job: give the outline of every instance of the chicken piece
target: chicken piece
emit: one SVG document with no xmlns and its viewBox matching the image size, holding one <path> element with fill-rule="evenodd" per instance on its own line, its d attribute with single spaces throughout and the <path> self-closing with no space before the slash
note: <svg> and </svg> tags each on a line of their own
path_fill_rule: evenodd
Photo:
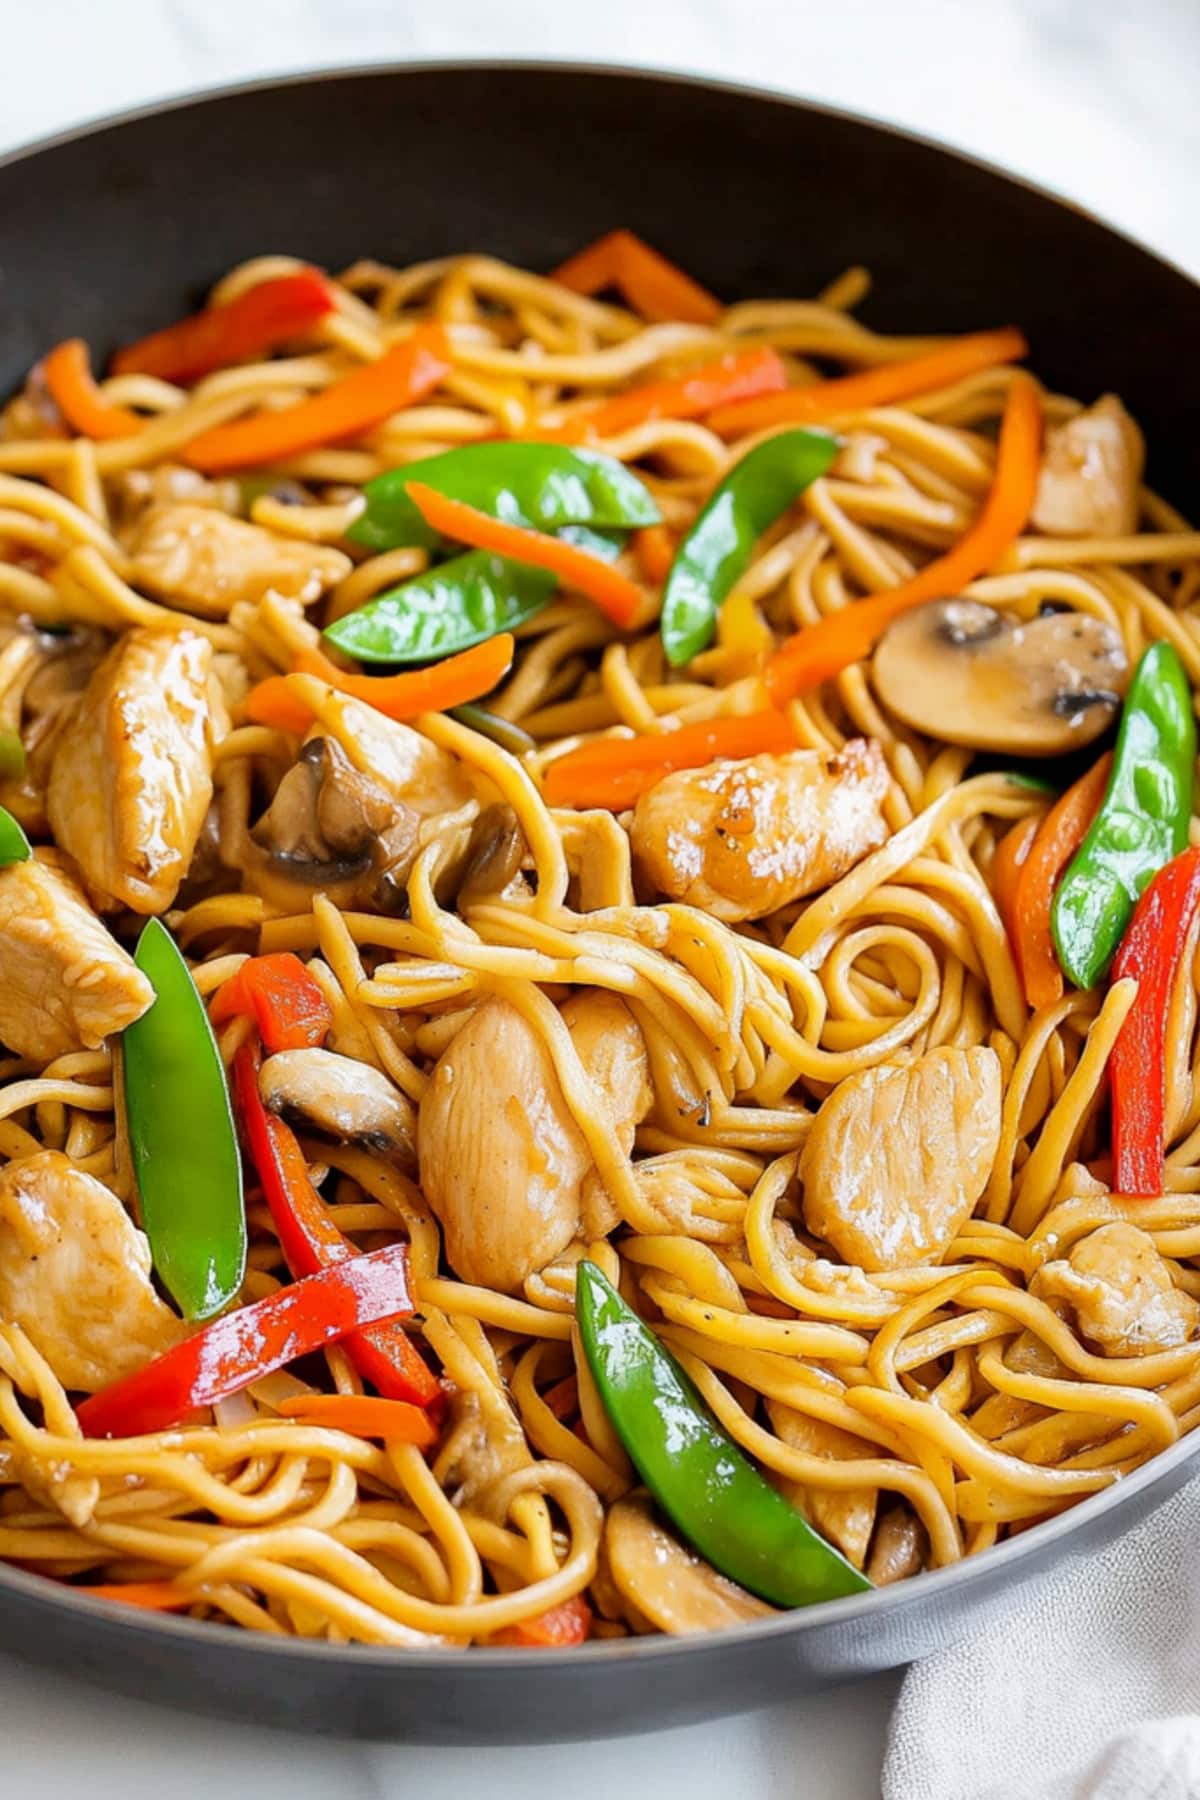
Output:
<svg viewBox="0 0 1200 1800">
<path fill-rule="evenodd" d="M 875 742 L 855 738 L 835 755 L 808 749 L 762 756 L 669 774 L 638 800 L 630 833 L 633 853 L 646 881 L 655 891 L 730 923 L 759 918 L 833 882 L 888 836 L 880 808 L 889 780 L 881 750 Z"/>
<path fill-rule="evenodd" d="M 1117 537 L 1135 533 L 1139 514 L 1139 493 L 1145 462 L 1144 440 L 1138 427 L 1116 396 L 1109 393 L 1085 410 L 1050 430 L 1047 435 L 1031 522 L 1036 531 L 1066 537 Z"/>
<path fill-rule="evenodd" d="M 395 801 L 403 803 L 422 818 L 456 810 L 474 796 L 467 772 L 455 758 L 408 725 L 389 719 L 375 708 L 315 681 L 317 722 L 311 735 L 333 738 L 355 769 L 378 784 Z"/>
<path fill-rule="evenodd" d="M 590 1152 L 566 1104 L 551 1057 L 540 1035 L 509 1002 L 495 997 L 483 1003 L 453 1039 L 434 1068 L 418 1117 L 418 1152 L 421 1187 L 443 1226 L 448 1262 L 462 1279 L 508 1292 L 517 1291 L 526 1277 L 553 1261 L 581 1231 L 585 1181 L 593 1166 Z M 622 1002 L 610 995 L 582 994 L 563 1013 L 617 1139 L 627 1145 L 650 1097 L 645 1051 L 638 1028 Z"/>
<path fill-rule="evenodd" d="M 874 1525 L 879 1490 L 871 1486 L 829 1491 L 784 1477 L 775 1476 L 775 1484 L 786 1499 L 859 1569 L 863 1568 Z M 767 1411 L 776 1434 L 788 1447 L 830 1460 L 847 1461 L 871 1458 L 879 1453 L 871 1444 L 851 1433 L 768 1398 Z"/>
<path fill-rule="evenodd" d="M 938 1048 L 914 1059 L 885 1063 L 843 1080 L 820 1107 L 808 1135 L 800 1163 L 804 1218 L 809 1231 L 831 1244 L 844 1260 L 871 1273 L 938 1261 L 969 1217 L 988 1179 L 999 1141 L 1001 1120 L 1000 1060 L 990 1047 L 967 1048 Z"/>
<path fill-rule="evenodd" d="M 1031 1281 L 1031 1290 L 1044 1300 L 1062 1299 L 1072 1307 L 1079 1332 L 1103 1355 L 1131 1357 L 1180 1346 L 1194 1339 L 1200 1320 L 1200 1304 L 1173 1283 L 1170 1267 L 1146 1232 L 1127 1222 L 1112 1222 L 1095 1230 L 1072 1247 L 1066 1259 L 1045 1264 Z"/>
<path fill-rule="evenodd" d="M 562 1014 L 584 1067 L 610 1101 L 615 1097 L 619 1101 L 613 1117 L 614 1136 L 626 1155 L 632 1150 L 637 1124 L 648 1114 L 655 1096 L 650 1082 L 648 1061 L 642 1033 L 625 1003 L 616 995 L 598 990 L 573 996 L 562 1006 Z M 581 1220 L 583 1233 L 589 1240 L 606 1236 L 619 1223 L 619 1212 L 607 1194 L 595 1168 L 590 1166 L 581 1191 Z"/>
<path fill-rule="evenodd" d="M 648 1502 L 639 1496 L 619 1500 L 606 1514 L 605 1547 L 608 1571 L 618 1597 L 632 1609 L 630 1617 L 676 1636 L 716 1630 L 777 1614 L 775 1609 L 719 1573 L 687 1547 L 662 1525 Z"/>
<path fill-rule="evenodd" d="M 95 915 L 65 859 L 53 851 L 39 850 L 32 859 L 0 868 L 0 1041 L 16 1054 L 43 1063 L 80 1048 L 97 1048 L 107 1035 L 120 1032 L 147 1010 L 155 997 L 150 983 Z"/>
<path fill-rule="evenodd" d="M 866 1568 L 866 1575 L 876 1587 L 889 1585 L 919 1573 L 923 1566 L 928 1544 L 924 1527 L 906 1505 L 895 1505 L 881 1516 Z"/>
<path fill-rule="evenodd" d="M 103 909 L 127 906 L 140 914 L 161 913 L 171 905 L 190 864 L 212 796 L 212 743 L 226 724 L 222 708 L 215 714 L 210 686 L 211 646 L 202 636 L 137 629 L 120 639 L 96 670 L 56 749 L 47 796 L 47 813 L 58 842 L 74 856 Z"/>
<path fill-rule="evenodd" d="M 182 1339 L 187 1328 L 156 1294 L 151 1279 L 151 1252 L 147 1241 L 109 1189 L 57 1151 L 43 1151 L 0 1168 L 0 1315 L 20 1326 L 68 1390 L 92 1393 L 138 1369 Z"/>
<path fill-rule="evenodd" d="M 150 507 L 139 520 L 132 541 L 132 582 L 175 606 L 207 618 L 224 618 L 237 601 L 258 601 L 268 589 L 307 605 L 351 572 L 351 560 L 339 550 L 277 535 L 263 528 L 231 517 L 209 505 L 182 502 Z"/>
</svg>

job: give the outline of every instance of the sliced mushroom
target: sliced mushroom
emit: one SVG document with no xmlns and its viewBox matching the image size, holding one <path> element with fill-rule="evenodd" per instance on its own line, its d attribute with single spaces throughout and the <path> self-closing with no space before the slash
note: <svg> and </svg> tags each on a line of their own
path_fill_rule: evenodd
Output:
<svg viewBox="0 0 1200 1800">
<path fill-rule="evenodd" d="M 621 1595 L 663 1632 L 680 1635 L 711 1631 L 773 1615 L 776 1610 L 725 1577 L 685 1547 L 659 1523 L 647 1499 L 632 1496 L 616 1503 L 608 1513 L 605 1542 L 610 1574 Z"/>
<path fill-rule="evenodd" d="M 898 618 L 886 633 L 875 654 L 872 679 L 879 698 L 905 725 L 962 746 L 1033 757 L 1059 756 L 1093 740 L 1112 722 L 1128 679 L 1128 664 L 1118 631 L 1099 619 L 1072 611 L 1047 613 L 1027 623 L 1014 623 L 983 603 L 961 598 L 930 603 Z"/>
<path fill-rule="evenodd" d="M 868 1578 L 875 1586 L 889 1585 L 919 1573 L 923 1565 L 928 1543 L 924 1527 L 907 1506 L 898 1504 L 882 1514 L 875 1533 L 866 1570 Z"/>
<path fill-rule="evenodd" d="M 316 1047 L 279 1052 L 263 1062 L 258 1083 L 264 1104 L 275 1113 L 297 1114 L 326 1135 L 387 1153 L 406 1166 L 415 1166 L 415 1111 L 410 1101 L 375 1067 Z"/>
<path fill-rule="evenodd" d="M 454 873 L 447 894 L 439 896 L 447 905 L 452 899 L 461 913 L 473 905 L 501 894 L 519 876 L 527 850 L 524 836 L 513 808 L 502 803 L 485 807 L 473 824 L 464 858 Z"/>
</svg>

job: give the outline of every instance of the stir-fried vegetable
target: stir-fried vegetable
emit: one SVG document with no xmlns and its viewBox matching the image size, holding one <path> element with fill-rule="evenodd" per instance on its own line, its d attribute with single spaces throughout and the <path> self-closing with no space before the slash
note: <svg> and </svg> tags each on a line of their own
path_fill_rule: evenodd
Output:
<svg viewBox="0 0 1200 1800">
<path fill-rule="evenodd" d="M 19 779 L 26 767 L 26 753 L 21 739 L 15 731 L 7 730 L 0 730 L 0 779 Z"/>
<path fill-rule="evenodd" d="M 302 1148 L 287 1124 L 264 1108 L 258 1087 L 259 1055 L 254 1045 L 246 1045 L 234 1061 L 234 1084 L 238 1113 L 247 1149 L 255 1166 L 288 1268 L 298 1277 L 355 1260 L 358 1253 L 337 1226 L 311 1180 Z M 386 1397 L 427 1406 L 439 1397 L 439 1382 L 401 1327 L 393 1324 L 353 1332 L 345 1347 L 357 1370 Z"/>
<path fill-rule="evenodd" d="M 365 486 L 366 510 L 346 533 L 352 540 L 378 552 L 402 545 L 436 547 L 441 536 L 412 498 L 409 483 L 418 482 L 444 496 L 509 523 L 551 532 L 570 524 L 617 527 L 654 525 L 660 516 L 652 496 L 639 478 L 616 460 L 592 451 L 530 441 L 471 444 L 392 470 L 372 480 Z"/>
<path fill-rule="evenodd" d="M 953 595 L 996 564 L 1026 524 L 1036 496 L 1043 415 L 1036 387 L 1029 378 L 1020 375 L 1010 387 L 1002 419 L 993 484 L 976 520 L 952 550 L 930 562 L 912 579 L 871 598 L 858 601 L 791 636 L 774 655 L 766 670 L 767 685 L 776 704 L 780 704 L 828 679 L 869 654 L 890 622 L 916 605 Z"/>
<path fill-rule="evenodd" d="M 306 268 L 258 283 L 225 304 L 212 306 L 128 345 L 115 354 L 112 365 L 114 374 L 142 373 L 175 383 L 189 383 L 220 367 L 276 348 L 302 333 L 336 307 L 336 297 L 327 279 L 316 269 Z"/>
<path fill-rule="evenodd" d="M 889 405 L 948 385 L 978 371 L 1024 357 L 1029 349 L 1024 335 L 1014 327 L 964 336 L 924 355 L 858 373 L 731 404 L 713 412 L 708 422 L 713 429 L 729 437 L 790 424 L 815 423 L 851 411 Z"/>
<path fill-rule="evenodd" d="M 607 1414 L 645 1483 L 682 1535 L 719 1571 L 764 1598 L 784 1606 L 801 1606 L 869 1590 L 871 1583 L 817 1533 L 763 1477 L 707 1409 L 680 1368 L 593 1263 L 580 1262 L 576 1280 L 576 1310 L 585 1356 Z"/>
<path fill-rule="evenodd" d="M 207 1319 L 234 1300 L 244 1278 L 247 1244 L 240 1161 L 224 1071 L 205 1009 L 186 964 L 164 924 L 151 917 L 141 933 L 134 960 L 155 990 L 154 1004 L 124 1032 L 121 1043 L 124 1108 L 142 1222 L 150 1242 L 156 1271 L 186 1318 Z"/>
<path fill-rule="evenodd" d="M 582 1595 L 577 1596 L 533 1618 L 498 1631 L 488 1640 L 496 1646 L 543 1648 L 564 1648 L 584 1642 L 588 1636 L 592 1619 L 592 1610 Z"/>
<path fill-rule="evenodd" d="M 601 237 L 554 270 L 550 278 L 577 292 L 592 295 L 612 286 L 622 293 L 634 310 L 650 321 L 685 321 L 711 324 L 722 312 L 720 301 L 628 229 L 617 229 Z"/>
<path fill-rule="evenodd" d="M 1013 825 L 998 844 L 988 871 L 991 890 L 1015 953 L 1015 929 L 1014 908 L 1017 880 L 1031 849 L 1042 820 L 1038 814 L 1030 814 Z"/>
<path fill-rule="evenodd" d="M 427 711 L 444 711 L 489 694 L 511 667 L 515 643 L 510 633 L 505 632 L 430 667 L 388 677 L 356 676 L 339 669 L 317 651 L 303 651 L 297 658 L 295 674 L 314 675 L 396 720 L 412 719 Z M 311 722 L 312 710 L 290 676 L 274 676 L 258 684 L 246 697 L 245 708 L 248 719 L 302 734 Z"/>
<path fill-rule="evenodd" d="M 20 824 L 5 808 L 0 807 L 0 866 L 26 861 L 32 854 L 30 844 Z"/>
<path fill-rule="evenodd" d="M 543 610 L 558 589 L 558 577 L 552 572 L 477 549 L 447 561 L 380 595 L 328 627 L 323 636 L 338 649 L 365 662 L 396 664 L 418 663 L 461 652 L 501 632 L 511 632 Z"/>
<path fill-rule="evenodd" d="M 397 1243 L 328 1267 L 249 1306 L 227 1313 L 140 1369 L 80 1403 L 75 1416 L 87 1437 L 127 1437 L 166 1430 L 187 1420 L 195 1412 L 239 1392 L 283 1366 L 345 1338 L 357 1330 L 412 1314 L 407 1246 Z"/>
<path fill-rule="evenodd" d="M 465 704 L 451 709 L 451 715 L 461 723 L 487 737 L 514 755 L 521 756 L 536 748 L 536 740 L 518 725 L 475 704 Z"/>
<path fill-rule="evenodd" d="M 1052 933 L 1062 970 L 1077 987 L 1089 989 L 1104 975 L 1122 937 L 1136 903 L 1159 869 L 1186 847 L 1192 803 L 1196 748 L 1196 728 L 1190 688 L 1179 654 L 1164 640 L 1147 648 L 1136 669 L 1127 694 L 1110 775 L 1099 810 L 1058 889 L 1052 913 Z"/>
<path fill-rule="evenodd" d="M 1051 933 L 1051 912 L 1057 882 L 1084 839 L 1103 797 L 1113 759 L 1107 753 L 1056 801 L 1039 828 L 1015 881 L 1010 920 L 1015 955 L 1029 1005 L 1037 1010 L 1052 1004 L 1062 996 L 1063 981 Z"/>
<path fill-rule="evenodd" d="M 1132 976 L 1138 980 L 1138 993 L 1117 1037 L 1110 1060 L 1112 1111 L 1113 1187 L 1118 1194 L 1151 1197 L 1162 1196 L 1164 1179 L 1165 1063 L 1167 1016 L 1171 995 L 1200 902 L 1200 849 L 1188 849 L 1162 868 L 1140 898 L 1112 966 L 1113 981 Z"/>
<path fill-rule="evenodd" d="M 145 421 L 132 410 L 114 405 L 105 399 L 92 375 L 88 350 L 83 340 L 76 338 L 59 343 L 43 360 L 42 371 L 47 389 L 67 425 L 78 434 L 99 441 L 128 436 L 142 430 Z"/>
<path fill-rule="evenodd" d="M 214 1025 L 240 1014 L 254 1019 L 266 1049 L 271 1053 L 322 1045 L 332 1024 L 332 1011 L 319 985 L 294 952 L 281 952 L 249 958 L 216 993 L 209 1014 Z"/>
<path fill-rule="evenodd" d="M 663 525 L 644 527 L 635 533 L 632 540 L 632 547 L 642 578 L 649 583 L 659 584 L 666 580 L 673 562 L 676 548 L 676 540 L 670 531 Z"/>
<path fill-rule="evenodd" d="M 167 1580 L 151 1580 L 142 1582 L 110 1583 L 91 1585 L 73 1585 L 71 1591 L 95 1599 L 125 1604 L 151 1611 L 168 1611 L 185 1610 L 202 1600 L 203 1596 Z"/>
<path fill-rule="evenodd" d="M 428 1413 L 420 1407 L 406 1401 L 355 1394 L 313 1394 L 290 1396 L 279 1401 L 276 1409 L 282 1417 L 302 1423 L 340 1430 L 354 1436 L 427 1447 L 436 1441 L 437 1431 Z"/>
<path fill-rule="evenodd" d="M 201 433 L 183 452 L 188 463 L 205 473 L 221 473 L 261 464 L 270 464 L 364 433 L 437 387 L 451 368 L 450 344 L 443 328 L 437 324 L 423 325 L 375 361 L 364 364 L 316 394 L 285 410 L 258 413 Z"/>
<path fill-rule="evenodd" d="M 723 717 L 666 732 L 628 738 L 607 738 L 585 745 L 553 761 L 546 770 L 545 791 L 548 802 L 554 806 L 597 807 L 618 811 L 634 804 L 639 796 L 668 774 L 678 770 L 701 767 L 718 758 L 741 758 L 795 748 L 795 734 L 782 713 L 772 709 L 752 714 Z"/>
<path fill-rule="evenodd" d="M 767 345 L 745 351 L 728 353 L 714 362 L 699 366 L 673 379 L 665 379 L 630 390 L 583 412 L 561 426 L 546 430 L 537 427 L 536 436 L 543 442 L 571 443 L 612 437 L 658 418 L 690 419 L 704 416 L 729 403 L 776 393 L 787 387 L 787 375 L 779 355 Z"/>
<path fill-rule="evenodd" d="M 677 551 L 664 591 L 661 627 L 663 646 L 670 664 L 678 666 L 687 662 L 711 642 L 721 604 L 750 560 L 756 541 L 815 479 L 826 472 L 837 453 L 837 441 L 829 435 L 799 430 L 777 435 L 746 454 L 719 485 Z"/>
</svg>

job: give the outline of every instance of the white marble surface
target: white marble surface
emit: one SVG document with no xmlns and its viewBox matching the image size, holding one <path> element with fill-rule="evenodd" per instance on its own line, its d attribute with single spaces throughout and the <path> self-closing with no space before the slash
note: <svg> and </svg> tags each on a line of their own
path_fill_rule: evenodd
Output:
<svg viewBox="0 0 1200 1800">
<path fill-rule="evenodd" d="M 872 0 L 801 4 L 799 0 L 504 0 L 440 0 L 433 7 L 397 0 L 0 0 L 3 88 L 0 151 L 90 117 L 207 85 L 318 66 L 462 55 L 636 62 L 772 85 L 900 123 L 1002 163 L 1068 195 L 1200 274 L 1200 0 Z M 419 1791 L 423 1800 L 455 1800 L 482 1781 L 491 1800 L 541 1791 L 592 1800 L 617 1792 L 666 1800 L 868 1800 L 877 1793 L 886 1722 L 898 1680 L 890 1676 L 743 1718 L 635 1740 L 521 1751 L 455 1752 L 292 1740 L 281 1734 L 211 1724 L 101 1695 L 64 1676 L 50 1678 L 0 1657 L 0 1796 L 88 1794 L 89 1800 L 186 1800 L 253 1793 L 256 1800 L 384 1800 Z"/>
</svg>

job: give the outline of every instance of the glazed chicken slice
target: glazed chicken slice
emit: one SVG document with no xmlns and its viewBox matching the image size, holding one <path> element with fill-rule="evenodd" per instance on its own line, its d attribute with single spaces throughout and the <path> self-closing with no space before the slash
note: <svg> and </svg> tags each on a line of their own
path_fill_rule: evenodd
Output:
<svg viewBox="0 0 1200 1800">
<path fill-rule="evenodd" d="M 351 560 L 338 550 L 277 535 L 261 527 L 231 517 L 210 505 L 183 502 L 149 507 L 138 521 L 131 545 L 133 583 L 177 607 L 208 618 L 224 618 L 237 601 L 258 601 L 268 589 L 307 605 L 351 572 Z"/>
<path fill-rule="evenodd" d="M 874 1527 L 878 1495 L 874 1487 L 828 1490 L 778 1476 L 775 1483 L 790 1502 L 859 1569 L 863 1568 Z M 767 1411 L 777 1436 L 792 1449 L 836 1461 L 868 1459 L 877 1453 L 873 1445 L 849 1432 L 774 1400 L 767 1400 Z"/>
<path fill-rule="evenodd" d="M 1145 458 L 1144 441 L 1138 427 L 1115 395 L 1107 394 L 1090 407 L 1051 429 L 1047 436 L 1031 523 L 1036 531 L 1067 537 L 1107 537 L 1128 535 L 1136 531 L 1139 513 L 1139 496 Z"/>
<path fill-rule="evenodd" d="M 730 923 L 759 918 L 832 883 L 884 840 L 888 832 L 879 808 L 889 781 L 882 753 L 876 743 L 855 738 L 834 756 L 814 749 L 771 754 L 668 775 L 638 800 L 630 833 L 634 857 L 646 882 L 657 892 Z"/>
<path fill-rule="evenodd" d="M 157 1295 L 151 1281 L 150 1246 L 110 1190 L 57 1151 L 46 1151 L 11 1162 L 0 1169 L 0 1316 L 19 1325 L 67 1389 L 92 1393 L 136 1370 L 182 1338 L 185 1326 Z"/>
<path fill-rule="evenodd" d="M 71 1051 L 96 1047 L 109 1035 L 119 1032 L 145 1012 L 155 998 L 150 983 L 93 912 L 81 887 L 64 858 L 54 851 L 39 850 L 32 859 L 0 868 L 0 1041 L 15 1053 L 42 1063 Z"/>
<path fill-rule="evenodd" d="M 142 914 L 160 913 L 171 905 L 190 864 L 212 796 L 212 746 L 224 725 L 224 709 L 210 680 L 212 652 L 208 640 L 190 632 L 168 633 L 139 629 L 121 637 L 95 672 L 55 751 L 47 798 L 47 813 L 58 843 L 73 855 L 102 909 L 126 906 Z"/>
<path fill-rule="evenodd" d="M 1079 1332 L 1103 1355 L 1129 1357 L 1172 1348 L 1190 1342 L 1200 1326 L 1200 1304 L 1172 1282 L 1171 1269 L 1148 1234 L 1130 1223 L 1117 1221 L 1100 1227 L 1073 1245 L 1066 1259 L 1046 1263 L 1035 1276 L 1030 1286 L 1042 1299 L 1066 1301 L 1073 1310 Z"/>
</svg>

